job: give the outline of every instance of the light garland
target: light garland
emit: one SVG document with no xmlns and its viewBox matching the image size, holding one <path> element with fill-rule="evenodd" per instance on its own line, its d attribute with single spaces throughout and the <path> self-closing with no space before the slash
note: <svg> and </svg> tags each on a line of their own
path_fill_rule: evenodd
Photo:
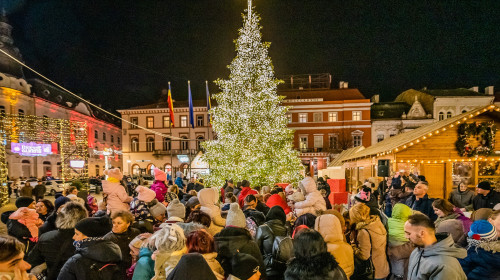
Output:
<svg viewBox="0 0 500 280">
<path fill-rule="evenodd" d="M 258 15 L 249 8 L 247 16 L 243 15 L 244 21 L 243 27 L 239 31 L 239 37 L 236 41 L 236 47 L 237 55 L 229 66 L 230 72 L 229 80 L 218 79 L 216 82 L 223 91 L 213 96 L 217 100 L 218 106 L 210 109 L 210 114 L 213 118 L 212 126 L 217 138 L 202 144 L 206 151 L 202 159 L 210 165 L 210 173 L 205 176 L 207 186 L 220 188 L 226 179 L 232 179 L 238 181 L 245 179 L 250 181 L 252 185 L 270 185 L 280 182 L 297 182 L 300 178 L 301 163 L 298 152 L 293 149 L 293 131 L 287 128 L 287 119 L 285 115 L 289 108 L 280 105 L 283 98 L 276 94 L 277 85 L 281 82 L 274 77 L 274 72 L 271 60 L 268 56 L 269 42 L 262 43 Z"/>
</svg>

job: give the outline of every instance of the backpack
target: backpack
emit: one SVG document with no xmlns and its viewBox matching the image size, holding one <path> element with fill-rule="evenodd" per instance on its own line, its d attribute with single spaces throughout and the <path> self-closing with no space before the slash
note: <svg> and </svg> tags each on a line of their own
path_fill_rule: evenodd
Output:
<svg viewBox="0 0 500 280">
<path fill-rule="evenodd" d="M 273 243 L 271 256 L 269 265 L 274 266 L 286 266 L 287 262 L 293 257 L 293 243 L 291 237 L 287 236 L 276 236 Z M 271 228 L 267 224 L 265 225 L 271 230 L 269 231 L 273 232 Z"/>
<path fill-rule="evenodd" d="M 120 266 L 116 263 L 112 263 L 96 262 L 98 261 L 91 263 L 90 267 L 88 271 L 88 275 L 87 279 L 98 280 L 99 280 L 122 279 L 124 274 L 123 273 L 120 268 Z"/>
<path fill-rule="evenodd" d="M 258 224 L 252 216 L 250 216 L 246 218 L 246 227 L 250 233 L 253 239 L 254 238 L 255 238 L 258 227 L 259 227 Z"/>
</svg>

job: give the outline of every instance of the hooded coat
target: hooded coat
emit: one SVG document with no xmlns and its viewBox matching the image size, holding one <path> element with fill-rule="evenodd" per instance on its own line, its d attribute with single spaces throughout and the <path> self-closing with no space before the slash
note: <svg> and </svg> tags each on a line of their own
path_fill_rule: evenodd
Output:
<svg viewBox="0 0 500 280">
<path fill-rule="evenodd" d="M 150 280 L 155 275 L 154 270 L 155 261 L 151 258 L 152 254 L 151 250 L 145 247 L 141 248 L 140 249 L 139 254 L 139 258 L 136 263 L 132 280 Z"/>
<path fill-rule="evenodd" d="M 324 252 L 310 258 L 295 258 L 291 260 L 285 272 L 285 280 L 324 280 L 328 279 L 343 280 L 347 280 L 348 278 L 333 256 L 329 252 Z"/>
<path fill-rule="evenodd" d="M 155 276 L 151 280 L 158 280 L 165 279 L 174 269 L 184 254 L 187 253 L 187 249 L 185 246 L 184 249 L 172 252 L 163 252 L 159 251 L 156 255 L 154 268 L 154 272 Z"/>
<path fill-rule="evenodd" d="M 464 272 L 469 280 L 481 280 L 485 279 L 494 280 L 500 280 L 500 240 L 495 240 L 497 241 L 482 242 L 477 246 L 471 245 L 467 250 L 467 257 L 463 259 L 458 260 L 460 263 Z"/>
<path fill-rule="evenodd" d="M 452 190 L 448 199 L 450 203 L 459 208 L 466 208 L 470 210 L 472 210 L 472 203 L 475 193 L 469 189 L 466 189 L 466 190 L 462 192 L 459 188 L 455 188 L 457 189 Z"/>
<path fill-rule="evenodd" d="M 305 197 L 305 201 L 296 202 L 294 206 L 297 216 L 300 216 L 306 213 L 310 213 L 314 215 L 318 215 L 327 210 L 325 201 L 322 195 L 317 189 L 316 183 L 312 177 L 306 177 L 298 184 Z"/>
<path fill-rule="evenodd" d="M 210 234 L 214 235 L 219 232 L 225 227 L 226 221 L 220 214 L 220 208 L 216 205 L 218 200 L 218 193 L 216 189 L 212 188 L 206 188 L 201 190 L 198 194 L 198 199 L 201 205 L 200 210 L 210 216 L 212 220 L 212 222 L 208 230 Z"/>
<path fill-rule="evenodd" d="M 168 191 L 168 190 L 164 182 L 159 180 L 155 180 L 153 184 L 151 185 L 150 189 L 156 192 L 156 198 L 159 202 L 163 202 L 165 200 L 165 196 Z"/>
<path fill-rule="evenodd" d="M 266 202 L 266 205 L 270 208 L 274 207 L 275 206 L 280 206 L 285 212 L 285 214 L 287 214 L 291 212 L 291 210 L 284 199 L 278 194 L 274 194 L 270 196 Z"/>
<path fill-rule="evenodd" d="M 344 241 L 344 237 L 339 219 L 335 215 L 329 214 L 317 216 L 315 223 L 314 229 L 320 233 L 323 237 L 327 245 L 327 249 L 330 254 L 334 256 L 339 265 L 344 271 L 348 278 L 353 274 L 354 270 L 354 256 L 352 247 Z"/>
<path fill-rule="evenodd" d="M 91 241 L 87 241 L 82 243 L 81 247 L 76 249 L 76 253 L 64 264 L 57 279 L 60 280 L 95 280 L 90 278 L 89 272 L 91 267 L 95 262 L 104 263 L 109 263 L 118 264 L 121 260 L 121 254 L 119 246 L 110 241 L 104 240 L 95 240 Z"/>
<path fill-rule="evenodd" d="M 209 266 L 215 276 L 218 280 L 223 280 L 224 278 L 224 271 L 219 263 L 216 258 L 217 257 L 217 253 L 215 252 L 210 253 L 202 254 L 203 257 Z"/>
<path fill-rule="evenodd" d="M 397 203 L 394 207 L 392 211 L 392 217 L 388 219 L 388 227 L 389 245 L 401 245 L 409 240 L 405 237 L 404 226 L 405 222 L 407 221 L 409 216 L 412 215 L 412 210 L 406 205 L 401 203 Z"/>
<path fill-rule="evenodd" d="M 128 195 L 124 187 L 117 182 L 111 182 L 107 180 L 103 180 L 102 183 L 103 191 L 107 196 L 107 210 L 110 212 L 121 210 L 129 211 L 129 204 L 132 200 L 132 197 L 128 196 Z"/>
<path fill-rule="evenodd" d="M 466 280 L 467 278 L 457 258 L 460 259 L 467 257 L 467 251 L 462 248 L 455 247 L 452 237 L 446 234 L 435 234 L 438 242 L 425 248 L 416 248 L 412 253 L 410 257 L 408 271 L 408 280 L 421 280 L 426 279 L 445 280 L 450 279 L 459 280 Z"/>
</svg>

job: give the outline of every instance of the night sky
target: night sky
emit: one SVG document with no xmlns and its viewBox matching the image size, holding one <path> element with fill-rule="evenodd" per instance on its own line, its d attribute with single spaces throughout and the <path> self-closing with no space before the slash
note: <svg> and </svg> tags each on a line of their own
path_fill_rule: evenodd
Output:
<svg viewBox="0 0 500 280">
<path fill-rule="evenodd" d="M 156 102 L 163 87 L 171 80 L 174 99 L 183 100 L 187 99 L 187 80 L 191 80 L 194 98 L 204 98 L 204 80 L 213 81 L 217 78 L 227 78 L 229 73 L 226 67 L 235 55 L 233 40 L 237 37 L 237 30 L 242 24 L 241 14 L 247 5 L 246 0 L 137 0 L 133 1 L 125 0 L 2 0 L 13 28 L 13 37 L 26 63 L 71 90 L 106 108 L 118 109 Z M 490 85 L 500 89 L 500 1 L 413 1 L 254 0 L 257 11 L 261 16 L 263 39 L 272 43 L 270 53 L 277 74 L 332 73 L 334 88 L 341 81 L 348 81 L 350 87 L 356 87 L 368 97 L 379 93 L 385 101 L 391 100 L 399 93 L 410 88 L 451 88 L 479 86 L 481 90 Z M 219 89 L 211 82 L 211 94 Z M 34 77 L 26 69 L 26 77 Z"/>
</svg>

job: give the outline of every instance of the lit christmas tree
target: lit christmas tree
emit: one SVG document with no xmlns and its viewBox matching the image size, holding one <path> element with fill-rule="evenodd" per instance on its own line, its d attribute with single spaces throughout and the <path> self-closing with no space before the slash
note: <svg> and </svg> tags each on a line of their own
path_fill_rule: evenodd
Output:
<svg viewBox="0 0 500 280">
<path fill-rule="evenodd" d="M 229 66 L 230 71 L 229 80 L 218 79 L 216 82 L 223 91 L 213 96 L 218 104 L 211 111 L 213 118 L 212 127 L 218 139 L 204 142 L 205 153 L 203 160 L 209 164 L 211 173 L 205 176 L 207 186 L 220 188 L 226 179 L 232 179 L 236 182 L 245 179 L 250 181 L 252 185 L 271 185 L 280 182 L 297 182 L 300 178 L 301 163 L 297 152 L 293 148 L 293 131 L 287 128 L 287 119 L 285 114 L 289 108 L 280 105 L 283 97 L 276 95 L 277 85 L 282 81 L 275 79 L 273 66 L 268 54 L 269 42 L 261 42 L 259 16 L 252 12 L 251 0 L 249 0 L 248 15 L 243 15 L 244 22 L 243 26 L 239 31 L 239 38 L 235 41 L 237 54 Z"/>
</svg>

